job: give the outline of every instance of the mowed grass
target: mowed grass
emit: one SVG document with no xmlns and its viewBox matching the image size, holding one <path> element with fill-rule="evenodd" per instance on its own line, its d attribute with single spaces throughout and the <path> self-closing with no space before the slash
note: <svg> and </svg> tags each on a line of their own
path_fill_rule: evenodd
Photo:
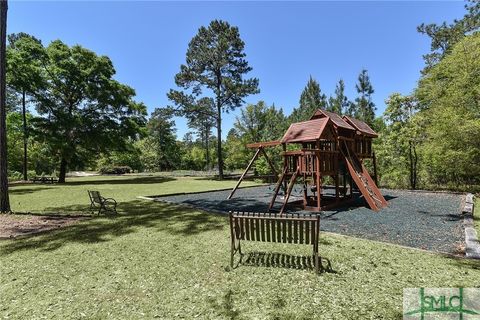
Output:
<svg viewBox="0 0 480 320">
<path fill-rule="evenodd" d="M 479 263 L 376 242 L 322 233 L 320 247 L 324 265 L 330 262 L 330 268 L 319 275 L 312 273 L 308 257 L 311 249 L 306 246 L 244 243 L 244 251 L 256 257 L 232 270 L 229 266 L 229 230 L 227 217 L 156 202 L 137 200 L 136 196 L 231 187 L 234 183 L 187 178 L 171 179 L 127 177 L 123 178 L 94 177 L 75 180 L 64 186 L 33 185 L 13 187 L 11 195 L 13 209 L 17 211 L 60 213 L 82 212 L 88 204 L 86 189 L 96 189 L 119 200 L 119 217 L 97 217 L 58 231 L 33 237 L 0 242 L 0 317 L 15 319 L 192 319 L 361 319 L 365 318 L 398 319 L 402 317 L 402 292 L 405 287 L 480 287 L 480 267 Z M 263 254 L 273 253 L 267 259 Z"/>
</svg>

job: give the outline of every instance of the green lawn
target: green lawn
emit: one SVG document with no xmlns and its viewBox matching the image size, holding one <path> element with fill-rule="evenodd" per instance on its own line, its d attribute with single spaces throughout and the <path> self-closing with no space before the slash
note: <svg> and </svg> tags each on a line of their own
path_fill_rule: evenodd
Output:
<svg viewBox="0 0 480 320">
<path fill-rule="evenodd" d="M 86 189 L 97 189 L 106 195 L 115 197 L 121 202 L 118 217 L 97 217 L 70 227 L 40 236 L 0 242 L 0 318 L 18 319 L 44 318 L 67 319 L 153 319 L 201 318 L 206 319 L 302 319 L 323 318 L 327 319 L 402 318 L 402 289 L 408 287 L 480 287 L 480 264 L 387 244 L 323 233 L 320 246 L 321 255 L 330 261 L 332 270 L 316 275 L 309 269 L 285 262 L 283 267 L 268 267 L 260 262 L 240 266 L 232 271 L 229 267 L 229 229 L 226 217 L 160 203 L 135 199 L 136 196 L 231 187 L 234 183 L 185 178 L 95 177 L 76 179 L 64 186 L 29 185 L 12 187 L 11 192 L 12 207 L 17 211 L 60 213 L 82 212 L 88 203 Z M 310 254 L 310 248 L 301 246 L 245 243 L 244 250 L 248 252 L 276 252 L 275 258 L 290 260 Z"/>
</svg>

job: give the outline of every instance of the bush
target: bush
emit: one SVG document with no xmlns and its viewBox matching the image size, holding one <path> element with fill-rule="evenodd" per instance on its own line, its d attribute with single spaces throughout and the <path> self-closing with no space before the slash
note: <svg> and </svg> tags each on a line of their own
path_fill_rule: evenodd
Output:
<svg viewBox="0 0 480 320">
<path fill-rule="evenodd" d="M 103 166 L 105 167 L 101 167 L 99 171 L 103 174 L 124 174 L 133 172 L 132 168 L 128 166 Z"/>
</svg>

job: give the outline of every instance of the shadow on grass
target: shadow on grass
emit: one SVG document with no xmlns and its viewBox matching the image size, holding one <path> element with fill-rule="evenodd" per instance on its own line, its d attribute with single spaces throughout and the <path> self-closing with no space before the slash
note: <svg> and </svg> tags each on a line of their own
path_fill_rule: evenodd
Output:
<svg viewBox="0 0 480 320">
<path fill-rule="evenodd" d="M 190 236 L 212 230 L 221 230 L 227 225 L 226 218 L 218 215 L 203 213 L 186 208 L 153 201 L 134 200 L 130 202 L 122 202 L 117 208 L 119 215 L 98 216 L 86 221 L 46 234 L 13 240 L 0 246 L 0 255 L 7 255 L 17 251 L 28 250 L 37 250 L 50 251 L 58 249 L 65 245 L 72 243 L 95 243 L 106 242 L 118 237 L 137 232 L 139 228 L 149 228 L 159 231 L 165 231 L 173 235 Z M 85 206 L 70 206 L 66 207 L 56 208 L 57 212 L 73 211 L 79 212 L 83 209 L 84 214 L 88 212 Z"/>
<path fill-rule="evenodd" d="M 75 179 L 68 179 L 65 184 L 56 184 L 60 186 L 63 185 L 67 186 L 70 185 L 98 185 L 107 184 L 111 185 L 120 184 L 154 184 L 167 182 L 177 180 L 173 177 L 159 176 L 142 176 L 138 177 L 126 176 L 113 176 L 121 179 L 112 179 L 105 175 L 105 179 L 97 180 L 90 179 L 88 180 L 83 180 L 75 181 Z"/>
<path fill-rule="evenodd" d="M 299 269 L 302 270 L 314 270 L 314 262 L 312 256 L 304 256 L 273 252 L 262 252 L 255 251 L 255 252 L 245 253 L 238 265 L 241 266 L 249 266 L 273 268 Z M 326 258 L 320 257 L 321 262 L 320 265 L 320 273 L 337 273 L 332 269 L 330 261 Z"/>
<path fill-rule="evenodd" d="M 13 187 L 10 187 L 9 190 L 9 194 L 21 195 L 28 194 L 39 191 L 45 190 L 49 190 L 55 187 L 51 186 L 49 187 L 41 186 L 43 187 L 39 187 L 21 188 L 17 188 L 17 186 Z"/>
</svg>

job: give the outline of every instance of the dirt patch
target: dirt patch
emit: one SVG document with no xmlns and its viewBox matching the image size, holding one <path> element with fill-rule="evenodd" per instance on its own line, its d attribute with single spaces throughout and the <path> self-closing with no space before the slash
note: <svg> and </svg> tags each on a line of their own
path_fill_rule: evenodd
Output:
<svg viewBox="0 0 480 320">
<path fill-rule="evenodd" d="M 0 216 L 0 239 L 9 239 L 58 229 L 78 222 L 90 218 L 86 216 L 69 216 L 51 215 L 47 216 L 27 215 L 4 214 Z"/>
</svg>

